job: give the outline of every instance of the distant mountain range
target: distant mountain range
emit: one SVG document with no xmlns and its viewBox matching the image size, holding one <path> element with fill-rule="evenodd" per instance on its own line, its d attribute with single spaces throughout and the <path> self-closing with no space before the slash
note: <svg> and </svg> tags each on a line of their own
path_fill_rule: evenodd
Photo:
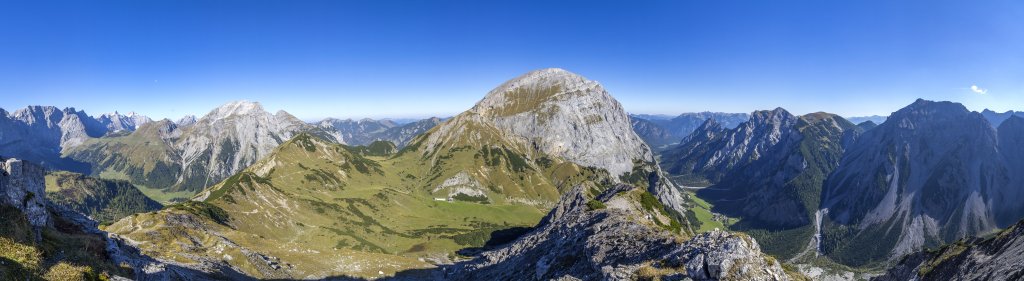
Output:
<svg viewBox="0 0 1024 281">
<path fill-rule="evenodd" d="M 677 143 L 690 134 L 708 119 L 713 119 L 724 127 L 729 128 L 735 127 L 749 118 L 749 114 L 741 113 L 700 112 L 698 113 L 685 113 L 672 117 L 665 115 L 657 115 L 635 114 L 630 116 L 633 127 L 637 134 L 653 147 L 657 148 L 661 148 L 667 145 Z"/>
<path fill-rule="evenodd" d="M 846 119 L 852 123 L 856 124 L 860 124 L 864 122 L 868 122 L 869 121 L 875 124 L 880 124 L 886 121 L 886 120 L 888 116 L 873 115 L 871 116 L 850 117 L 846 118 Z"/>
<path fill-rule="evenodd" d="M 369 119 L 363 119 L 356 121 L 349 119 L 343 120 L 328 118 L 316 124 L 331 133 L 334 137 L 349 145 L 368 145 L 375 141 L 388 141 L 394 144 L 400 148 L 406 146 L 411 139 L 441 123 L 444 119 L 434 117 L 426 119 L 403 123 L 399 123 L 386 119 L 377 120 Z"/>
<path fill-rule="evenodd" d="M 714 211 L 740 219 L 730 228 L 749 233 L 765 244 L 768 252 L 790 260 L 822 255 L 842 264 L 854 266 L 875 266 L 895 261 L 904 255 L 974 235 L 981 235 L 1009 225 L 1024 217 L 1024 207 L 1016 203 L 1024 199 L 1020 188 L 1024 183 L 1016 172 L 1021 170 L 1020 142 L 1024 139 L 1020 126 L 1024 118 L 1006 114 L 998 126 L 994 126 L 984 113 L 972 112 L 956 103 L 919 100 L 893 114 L 880 124 L 867 121 L 858 126 L 836 115 L 818 113 L 795 117 L 782 109 L 755 112 L 749 121 L 733 129 L 726 129 L 709 120 L 681 143 L 661 153 L 662 166 L 685 186 L 709 186 L 696 193 L 716 205 Z"/>
<path fill-rule="evenodd" d="M 53 169 L 66 170 L 112 179 L 122 179 L 156 193 L 167 193 L 158 197 L 165 200 L 186 198 L 207 186 L 216 183 L 250 165 L 299 132 L 309 132 L 341 144 L 347 140 L 362 145 L 378 140 L 390 141 L 401 147 L 412 138 L 438 124 L 442 120 L 433 118 L 401 125 L 388 121 L 362 120 L 362 123 L 382 124 L 387 128 L 377 131 L 366 130 L 365 126 L 342 126 L 349 121 L 328 119 L 317 125 L 308 124 L 283 111 L 273 114 L 265 111 L 259 103 L 240 101 L 221 106 L 201 118 L 186 116 L 176 122 L 165 120 L 152 121 L 149 117 L 134 113 L 107 113 L 94 118 L 72 108 L 61 110 L 54 107 L 33 106 L 11 113 L 0 110 L 0 155 L 31 160 Z"/>
<path fill-rule="evenodd" d="M 999 113 L 988 109 L 984 109 L 981 113 L 989 122 L 992 125 L 996 127 L 1000 126 L 1003 122 L 1013 116 L 1024 117 L 1024 112 L 1019 112 L 1011 110 L 1001 113 Z"/>
</svg>

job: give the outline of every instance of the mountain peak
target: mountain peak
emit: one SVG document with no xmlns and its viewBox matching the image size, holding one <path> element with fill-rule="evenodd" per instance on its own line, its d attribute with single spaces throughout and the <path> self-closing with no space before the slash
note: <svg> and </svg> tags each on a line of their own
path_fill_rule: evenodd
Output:
<svg viewBox="0 0 1024 281">
<path fill-rule="evenodd" d="M 1016 127 L 1020 128 L 1024 127 L 1024 117 L 1023 117 L 1016 115 L 1011 115 L 1005 120 L 1000 124 L 998 128 L 1001 130 L 1004 128 Z"/>
<path fill-rule="evenodd" d="M 940 109 L 951 110 L 958 110 L 967 111 L 966 107 L 959 103 L 947 101 L 934 101 L 922 99 L 918 98 L 915 102 L 900 110 L 896 113 L 903 112 L 909 110 L 927 109 L 932 110 Z"/>
<path fill-rule="evenodd" d="M 541 104 L 560 98 L 566 94 L 585 95 L 595 94 L 608 96 L 599 83 L 587 79 L 577 74 L 558 68 L 548 68 L 529 72 L 506 82 L 492 90 L 471 110 L 482 115 L 491 114 L 501 116 L 514 115 L 539 109 Z M 610 100 L 609 96 L 600 98 Z"/>
<path fill-rule="evenodd" d="M 196 123 L 197 119 L 195 115 L 187 115 L 185 116 L 184 116 L 176 122 L 175 123 L 179 126 L 189 126 Z"/>
<path fill-rule="evenodd" d="M 256 113 L 265 113 L 265 111 L 260 103 L 246 100 L 240 100 L 225 104 L 217 108 L 210 112 L 210 115 L 218 118 L 222 118 L 230 116 L 245 115 Z"/>
<path fill-rule="evenodd" d="M 966 116 L 974 114 L 976 118 L 970 119 L 985 119 L 978 113 L 969 111 L 966 107 L 959 103 L 944 101 L 931 101 L 922 99 L 918 99 L 913 103 L 893 113 L 882 126 L 891 123 L 897 126 L 909 128 L 913 127 L 913 123 L 928 122 L 940 124 L 954 120 L 960 120 Z M 895 122 L 887 122 L 891 120 Z"/>
<path fill-rule="evenodd" d="M 796 117 L 783 108 L 779 107 L 772 110 L 763 110 L 755 111 L 751 114 L 750 121 L 752 124 L 769 123 L 781 123 L 781 121 L 794 120 L 796 119 Z"/>
<path fill-rule="evenodd" d="M 460 124 L 476 120 L 480 120 L 493 126 L 517 142 L 554 156 L 559 156 L 581 165 L 603 168 L 612 175 L 617 176 L 633 171 L 635 161 L 654 163 L 653 154 L 643 141 L 633 132 L 629 118 L 622 106 L 598 83 L 566 70 L 555 68 L 549 68 L 529 72 L 506 82 L 492 90 L 470 110 L 441 126 L 439 130 L 458 133 Z M 444 137 L 434 136 L 425 146 L 432 147 L 439 145 Z"/>
<path fill-rule="evenodd" d="M 724 129 L 723 128 L 719 122 L 713 118 L 709 118 L 705 120 L 705 122 L 700 125 L 696 131 L 721 131 Z"/>
</svg>

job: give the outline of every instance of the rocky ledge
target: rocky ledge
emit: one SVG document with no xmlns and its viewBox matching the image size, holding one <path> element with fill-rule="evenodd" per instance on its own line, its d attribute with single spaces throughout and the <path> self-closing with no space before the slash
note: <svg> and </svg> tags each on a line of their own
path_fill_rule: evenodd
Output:
<svg viewBox="0 0 1024 281">
<path fill-rule="evenodd" d="M 579 186 L 563 196 L 560 202 L 541 222 L 536 229 L 502 248 L 486 252 L 472 260 L 440 268 L 432 273 L 434 279 L 464 280 L 629 280 L 658 278 L 666 280 L 791 280 L 776 260 L 763 254 L 755 240 L 745 235 L 718 230 L 699 234 L 688 239 L 685 234 L 672 230 L 667 223 L 659 223 L 658 207 L 650 208 L 637 200 L 644 191 L 627 185 L 617 185 L 595 196 L 590 195 L 597 189 Z M 421 275 L 408 277 L 420 279 L 427 278 Z"/>
</svg>

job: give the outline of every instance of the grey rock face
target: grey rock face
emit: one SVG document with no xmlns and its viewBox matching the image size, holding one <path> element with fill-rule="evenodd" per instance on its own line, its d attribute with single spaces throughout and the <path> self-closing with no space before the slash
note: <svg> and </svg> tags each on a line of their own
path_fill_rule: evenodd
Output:
<svg viewBox="0 0 1024 281">
<path fill-rule="evenodd" d="M 996 130 L 981 114 L 969 111 L 960 104 L 919 100 L 909 106 L 892 114 L 886 122 L 867 132 L 851 146 L 838 168 L 828 179 L 824 187 L 823 207 L 829 209 L 828 218 L 837 224 L 834 228 L 852 228 L 851 234 L 835 236 L 825 243 L 825 252 L 854 264 L 896 258 L 928 246 L 986 232 L 1011 223 L 1023 215 L 1019 206 L 1019 185 L 1011 184 L 1017 174 L 1008 169 L 1006 153 L 1014 154 L 1014 136 L 999 141 Z M 1017 134 L 1012 132 L 1012 123 L 1007 126 L 1007 136 Z M 880 228 L 894 230 L 880 232 Z"/>
<path fill-rule="evenodd" d="M 61 151 L 81 144 L 87 139 L 104 135 L 107 131 L 104 126 L 81 111 L 77 111 L 73 108 L 60 109 L 50 106 L 30 106 L 11 113 L 0 109 L 0 155 L 8 157 L 15 157 L 35 162 L 46 167 L 78 171 L 84 171 L 88 168 L 61 157 Z"/>
<path fill-rule="evenodd" d="M 40 166 L 17 159 L 7 159 L 0 163 L 0 195 L 0 203 L 14 206 L 20 210 L 27 216 L 29 223 L 33 226 L 38 228 L 46 226 L 49 220 L 49 215 L 46 210 L 44 169 Z"/>
<path fill-rule="evenodd" d="M 632 131 L 628 116 L 619 103 L 609 95 L 599 83 L 561 69 L 545 69 L 531 72 L 505 83 L 488 93 L 486 97 L 468 111 L 477 115 L 520 143 L 528 144 L 549 155 L 559 156 L 582 165 L 603 168 L 615 177 L 632 171 L 635 159 L 653 162 L 653 154 L 643 141 Z"/>
<path fill-rule="evenodd" d="M 56 138 L 61 149 L 75 146 L 80 144 L 85 140 L 91 137 L 99 137 L 106 133 L 106 127 L 82 111 L 77 111 L 73 108 L 67 108 L 60 110 L 51 106 L 30 106 L 13 113 L 12 119 L 18 120 L 25 124 L 27 134 L 24 138 L 35 141 L 43 141 L 50 143 Z"/>
<path fill-rule="evenodd" d="M 674 272 L 665 278 L 690 278 L 696 280 L 789 280 L 778 263 L 767 259 L 761 253 L 756 242 L 747 237 L 717 230 L 699 235 L 683 243 L 676 242 L 678 238 L 669 232 L 654 225 L 640 208 L 628 201 L 627 196 L 616 196 L 630 192 L 632 187 L 619 186 L 606 191 L 596 199 L 606 203 L 608 208 L 593 210 L 587 206 L 586 188 L 579 186 L 563 196 L 561 201 L 541 222 L 535 230 L 502 248 L 484 253 L 475 259 L 443 268 L 444 279 L 461 280 L 545 280 L 558 279 L 581 280 L 632 280 L 637 278 L 637 270 L 653 261 L 665 261 L 664 268 L 674 268 Z"/>
<path fill-rule="evenodd" d="M 785 139 L 790 139 L 799 134 L 794 128 L 799 119 L 781 108 L 770 111 L 757 111 L 752 114 L 750 120 L 731 130 L 725 130 L 716 122 L 712 121 L 706 122 L 680 145 L 663 153 L 666 169 L 673 174 L 694 175 L 706 178 L 711 183 L 718 182 L 729 171 L 738 166 L 745 165 L 755 161 Z"/>
</svg>

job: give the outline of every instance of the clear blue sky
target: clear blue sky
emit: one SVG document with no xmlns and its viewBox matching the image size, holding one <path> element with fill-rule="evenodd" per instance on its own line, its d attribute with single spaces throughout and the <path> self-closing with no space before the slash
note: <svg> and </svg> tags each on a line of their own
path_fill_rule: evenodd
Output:
<svg viewBox="0 0 1024 281">
<path fill-rule="evenodd" d="M 825 111 L 848 115 L 887 114 L 920 98 L 962 102 L 971 109 L 1024 110 L 1024 5 L 1019 1 L 666 1 L 156 1 L 7 1 L 0 2 L 0 107 L 11 110 L 31 104 L 73 106 L 93 114 L 132 110 L 159 118 L 205 113 L 220 104 L 239 99 L 261 101 L 268 110 L 283 109 L 308 120 L 324 117 L 419 117 L 456 114 L 470 107 L 489 90 L 504 81 L 536 68 L 561 67 L 599 81 L 632 113 L 674 113 L 697 111 L 745 112 L 782 106 L 796 113 Z M 988 90 L 984 95 L 971 90 L 972 85 Z"/>
</svg>

